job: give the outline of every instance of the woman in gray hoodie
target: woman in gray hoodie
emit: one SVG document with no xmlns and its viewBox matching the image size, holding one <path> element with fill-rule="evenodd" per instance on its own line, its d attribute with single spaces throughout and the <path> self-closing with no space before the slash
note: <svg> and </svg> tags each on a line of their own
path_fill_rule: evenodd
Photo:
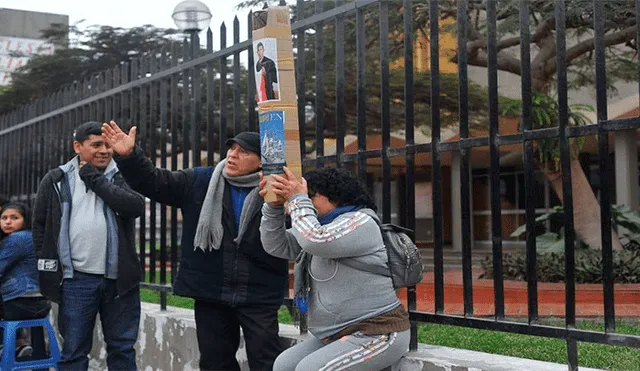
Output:
<svg viewBox="0 0 640 371">
<path fill-rule="evenodd" d="M 285 174 L 273 176 L 271 187 L 278 198 L 277 202 L 264 204 L 260 230 L 263 247 L 271 255 L 296 261 L 294 271 L 294 307 L 301 313 L 308 311 L 308 329 L 314 336 L 285 351 L 275 360 L 274 371 L 352 370 L 372 371 L 380 370 L 397 362 L 408 350 L 410 335 L 408 314 L 397 297 L 390 278 L 367 271 L 353 268 L 343 263 L 347 259 L 358 259 L 367 266 L 387 266 L 387 256 L 378 222 L 375 203 L 360 182 L 342 169 L 324 168 L 308 173 L 300 180 L 285 167 Z M 292 228 L 285 228 L 285 212 L 291 216 Z M 266 195 L 266 179 L 260 183 L 262 197 Z"/>
</svg>

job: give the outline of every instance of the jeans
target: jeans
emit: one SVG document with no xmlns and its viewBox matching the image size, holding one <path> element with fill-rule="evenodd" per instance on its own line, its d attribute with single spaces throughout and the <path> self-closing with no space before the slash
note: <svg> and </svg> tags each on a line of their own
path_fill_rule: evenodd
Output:
<svg viewBox="0 0 640 371">
<path fill-rule="evenodd" d="M 140 317 L 140 292 L 138 286 L 118 297 L 116 280 L 107 279 L 102 275 L 88 274 L 74 271 L 74 277 L 70 279 L 65 279 L 62 285 L 58 319 L 60 332 L 63 338 L 63 344 L 59 366 L 59 370 L 88 370 L 88 354 L 91 349 L 96 316 L 99 312 L 107 350 L 107 365 L 110 370 L 124 371 L 137 369 L 134 345 L 137 340 Z"/>
<path fill-rule="evenodd" d="M 280 306 L 246 306 L 232 307 L 200 300 L 196 300 L 194 308 L 198 343 L 200 354 L 200 370 L 231 371 L 240 371 L 240 366 L 235 358 L 240 342 L 240 329 L 242 327 L 250 371 L 271 371 L 274 361 L 283 348 L 278 333 L 278 323 L 277 312 Z"/>
</svg>

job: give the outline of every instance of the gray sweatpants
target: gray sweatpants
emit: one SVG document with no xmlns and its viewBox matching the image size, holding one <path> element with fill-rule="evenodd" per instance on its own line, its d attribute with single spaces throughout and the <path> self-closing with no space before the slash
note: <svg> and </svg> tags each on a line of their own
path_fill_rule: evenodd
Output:
<svg viewBox="0 0 640 371">
<path fill-rule="evenodd" d="M 327 344 L 316 338 L 312 337 L 286 350 L 278 356 L 274 364 L 273 371 L 336 371 L 341 370 L 364 371 L 372 371 L 381 370 L 395 363 L 408 351 L 410 339 L 410 330 L 400 332 L 395 332 L 383 335 L 365 335 L 359 332 L 341 338 L 331 343 Z"/>
</svg>

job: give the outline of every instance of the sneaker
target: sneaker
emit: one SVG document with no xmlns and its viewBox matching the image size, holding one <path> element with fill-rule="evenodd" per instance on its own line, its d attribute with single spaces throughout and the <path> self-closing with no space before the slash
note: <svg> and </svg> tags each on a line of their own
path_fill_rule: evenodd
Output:
<svg viewBox="0 0 640 371">
<path fill-rule="evenodd" d="M 29 345 L 23 345 L 16 349 L 16 358 L 27 357 L 32 356 L 33 350 L 33 348 Z"/>
</svg>

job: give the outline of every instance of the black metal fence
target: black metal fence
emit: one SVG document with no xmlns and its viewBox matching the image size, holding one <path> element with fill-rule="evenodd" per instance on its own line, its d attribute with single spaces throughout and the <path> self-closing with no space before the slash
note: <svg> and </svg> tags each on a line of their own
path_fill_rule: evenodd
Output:
<svg viewBox="0 0 640 371">
<path fill-rule="evenodd" d="M 391 220 L 392 159 L 401 158 L 406 182 L 402 220 L 408 229 L 416 229 L 414 182 L 417 176 L 416 159 L 420 154 L 430 153 L 433 210 L 435 303 L 432 313 L 416 311 L 416 289 L 408 289 L 408 305 L 413 325 L 411 349 L 417 349 L 416 322 L 429 322 L 563 339 L 567 342 L 569 368 L 575 370 L 578 364 L 577 342 L 591 342 L 640 348 L 640 337 L 616 333 L 615 321 L 611 234 L 602 232 L 604 333 L 576 329 L 575 241 L 570 166 L 570 138 L 598 135 L 601 182 L 608 182 L 613 173 L 608 161 L 608 137 L 612 131 L 640 128 L 640 117 L 612 120 L 607 117 L 604 17 L 604 1 L 593 0 L 596 67 L 597 124 L 574 128 L 568 124 L 567 47 L 565 37 L 565 0 L 555 0 L 555 30 L 559 119 L 556 127 L 535 130 L 532 124 L 532 95 L 529 0 L 519 0 L 522 89 L 521 133 L 499 136 L 497 13 L 497 0 L 486 1 L 489 136 L 471 137 L 468 67 L 468 9 L 465 0 L 457 3 L 458 123 L 460 140 L 443 142 L 441 135 L 443 129 L 439 38 L 442 32 L 438 0 L 429 1 L 430 70 L 428 91 L 416 79 L 414 68 L 414 3 L 410 0 L 403 0 L 403 14 L 390 14 L 390 2 L 374 0 L 315 2 L 311 7 L 299 0 L 293 25 L 299 116 L 302 153 L 316 152 L 304 160 L 304 166 L 351 166 L 366 181 L 369 162 L 378 159 L 381 163 L 383 221 Z M 249 69 L 254 65 L 250 29 L 246 30 L 249 39 L 241 42 L 238 19 L 233 24 L 233 45 L 226 46 L 226 25 L 219 28 L 221 50 L 213 51 L 211 29 L 207 34 L 207 50 L 200 50 L 197 35 L 180 45 L 148 53 L 142 58 L 64 88 L 54 94 L 0 117 L 0 192 L 22 199 L 33 200 L 39 181 L 46 171 L 67 161 L 72 155 L 71 139 L 74 127 L 86 120 L 114 120 L 126 127 L 138 125 L 140 144 L 158 166 L 176 169 L 217 162 L 216 155 L 224 156 L 224 140 L 238 131 L 257 128 L 254 81 L 241 64 L 241 55 L 246 53 Z M 506 318 L 503 274 L 500 190 L 500 146 L 522 144 L 525 182 L 527 229 L 535 230 L 534 155 L 535 141 L 559 137 L 564 193 L 566 280 L 566 326 L 558 327 L 539 324 L 536 264 L 536 241 L 533 233 L 527 234 L 528 321 L 524 323 Z M 489 147 L 490 188 L 495 315 L 490 318 L 475 316 L 472 273 L 471 194 L 469 184 L 470 152 L 478 147 Z M 451 151 L 460 153 L 460 190 L 454 190 L 461 200 L 464 298 L 464 316 L 457 316 L 444 313 L 443 222 L 441 155 Z M 139 220 L 139 256 L 148 273 L 146 287 L 161 291 L 163 308 L 178 266 L 179 214 L 175 208 L 161 207 L 151 200 L 147 215 Z M 611 230 L 611 203 L 608 191 L 600 194 L 602 231 Z M 400 128 L 391 115 L 398 105 L 391 73 L 400 69 L 402 82 Z M 431 120 L 431 143 L 416 143 L 415 131 L 421 120 Z M 430 117 L 419 116 L 415 102 L 425 96 L 430 96 Z M 345 134 L 357 134 L 357 151 L 345 154 Z M 391 147 L 391 132 L 403 128 L 405 144 L 400 147 Z M 381 147 L 367 148 L 367 133 L 381 134 Z M 335 153 L 325 153 L 325 136 L 335 137 Z M 371 96 L 372 85 L 378 95 Z"/>
</svg>

